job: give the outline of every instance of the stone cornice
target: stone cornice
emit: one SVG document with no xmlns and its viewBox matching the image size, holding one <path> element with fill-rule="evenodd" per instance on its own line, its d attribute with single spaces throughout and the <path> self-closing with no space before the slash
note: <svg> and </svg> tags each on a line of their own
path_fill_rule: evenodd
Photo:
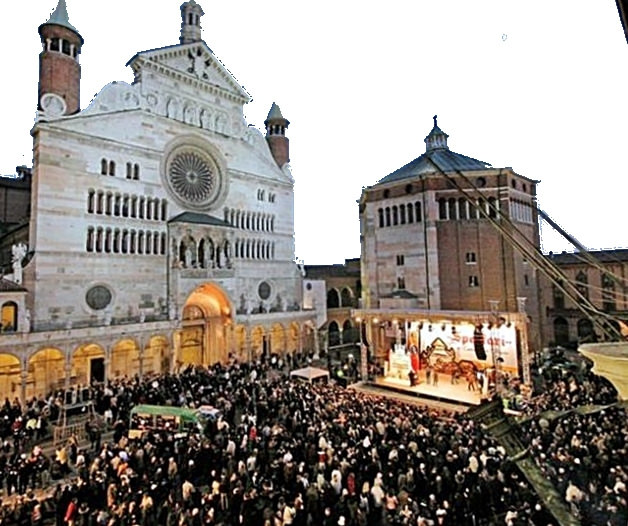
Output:
<svg viewBox="0 0 628 526">
<path fill-rule="evenodd" d="M 246 97 L 200 79 L 159 62 L 151 57 L 138 56 L 131 66 L 136 76 L 139 74 L 141 78 L 143 68 L 163 75 L 168 78 L 181 82 L 191 87 L 213 95 L 218 95 L 239 104 L 245 104 L 250 102 L 250 97 Z M 187 49 L 176 52 L 169 52 L 157 58 L 173 57 L 181 55 L 183 51 L 187 54 Z"/>
</svg>

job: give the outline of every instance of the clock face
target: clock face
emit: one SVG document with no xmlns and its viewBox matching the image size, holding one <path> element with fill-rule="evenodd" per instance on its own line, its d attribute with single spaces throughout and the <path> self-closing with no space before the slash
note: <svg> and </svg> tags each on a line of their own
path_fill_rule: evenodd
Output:
<svg viewBox="0 0 628 526">
<path fill-rule="evenodd" d="M 165 181 L 172 196 L 184 208 L 202 211 L 208 211 L 218 206 L 220 199 L 224 196 L 225 184 L 222 172 L 212 155 L 204 149 L 195 145 L 184 145 L 177 147 L 169 153 L 165 166 Z"/>
</svg>

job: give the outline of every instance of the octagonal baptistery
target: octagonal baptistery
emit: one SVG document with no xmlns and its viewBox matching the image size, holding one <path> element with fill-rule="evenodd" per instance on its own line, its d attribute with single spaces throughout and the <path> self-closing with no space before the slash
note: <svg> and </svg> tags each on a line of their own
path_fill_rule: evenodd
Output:
<svg viewBox="0 0 628 526">
<path fill-rule="evenodd" d="M 267 137 L 244 120 L 243 107 L 251 98 L 201 38 L 199 7 L 194 1 L 182 5 L 183 20 L 180 44 L 137 53 L 127 62 L 134 74 L 134 83 L 113 82 L 105 86 L 84 110 L 68 116 L 64 104 L 50 104 L 63 96 L 48 92 L 34 127 L 34 178 L 29 248 L 35 253 L 25 272 L 25 284 L 32 293 L 30 304 L 32 328 L 36 331 L 85 327 L 106 327 L 133 321 L 181 320 L 189 298 L 208 282 L 218 292 L 222 307 L 210 311 L 225 323 L 237 322 L 236 313 L 294 312 L 300 310 L 301 277 L 294 262 L 294 183 L 287 161 L 286 121 L 274 103 L 266 124 Z M 278 158 L 272 144 L 283 141 L 283 155 Z M 224 346 L 214 359 L 224 359 L 229 349 Z M 269 290 L 263 299 L 258 293 L 261 282 Z M 185 16 L 188 8 L 194 10 L 195 16 Z M 220 335 L 215 342 L 229 341 Z"/>
</svg>

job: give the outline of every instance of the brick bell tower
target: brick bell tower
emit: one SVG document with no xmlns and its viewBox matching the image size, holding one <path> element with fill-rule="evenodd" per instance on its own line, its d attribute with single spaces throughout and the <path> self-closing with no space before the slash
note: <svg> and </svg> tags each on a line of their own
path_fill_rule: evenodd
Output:
<svg viewBox="0 0 628 526">
<path fill-rule="evenodd" d="M 65 0 L 59 0 L 58 5 L 48 20 L 38 28 L 43 47 L 39 60 L 40 69 L 39 73 L 38 110 L 49 111 L 54 107 L 55 113 L 69 115 L 77 113 L 80 109 L 80 85 L 81 69 L 78 58 L 84 41 L 77 29 L 70 24 Z M 66 108 L 62 108 L 63 104 L 60 99 L 64 102 Z M 57 97 L 45 96 L 49 94 Z"/>
<path fill-rule="evenodd" d="M 266 139 L 272 154 L 279 167 L 281 167 L 289 161 L 289 140 L 285 134 L 290 122 L 282 116 L 279 106 L 273 102 L 267 118 L 264 122 L 266 129 Z"/>
</svg>

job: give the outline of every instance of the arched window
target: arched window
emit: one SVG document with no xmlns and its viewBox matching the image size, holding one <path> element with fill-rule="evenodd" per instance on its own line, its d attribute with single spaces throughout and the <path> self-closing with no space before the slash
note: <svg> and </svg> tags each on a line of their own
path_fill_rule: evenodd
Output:
<svg viewBox="0 0 628 526">
<path fill-rule="evenodd" d="M 138 216 L 141 220 L 142 219 L 144 218 L 145 210 L 145 199 L 144 197 L 140 197 L 139 202 Z"/>
<path fill-rule="evenodd" d="M 392 209 L 392 223 L 394 226 L 398 225 L 398 208 L 397 206 L 393 206 Z"/>
<path fill-rule="evenodd" d="M 120 231 L 117 229 L 114 230 L 113 239 L 113 252 L 115 253 L 119 253 L 120 251 Z"/>
<path fill-rule="evenodd" d="M 89 226 L 87 234 L 86 248 L 87 252 L 93 252 L 94 248 L 94 228 Z"/>
<path fill-rule="evenodd" d="M 438 201 L 439 207 L 439 219 L 442 220 L 447 220 L 448 216 L 447 215 L 447 204 L 445 199 L 441 197 Z"/>
<path fill-rule="evenodd" d="M 346 320 L 343 324 L 342 343 L 346 344 L 355 343 L 358 341 L 359 337 L 358 331 L 352 325 L 350 320 Z"/>
<path fill-rule="evenodd" d="M 140 231 L 138 235 L 138 251 L 137 249 L 138 254 L 143 254 L 145 251 L 145 235 L 143 231 Z"/>
<path fill-rule="evenodd" d="M 110 228 L 105 229 L 105 236 L 104 249 L 105 253 L 111 253 L 112 247 L 112 232 Z"/>
<path fill-rule="evenodd" d="M 153 201 L 151 198 L 147 198 L 146 201 L 146 219 L 151 221 L 153 214 L 152 215 L 153 209 Z"/>
<path fill-rule="evenodd" d="M 107 175 L 108 173 L 108 164 L 107 160 L 103 158 L 102 160 L 101 158 L 101 174 L 103 175 Z"/>
<path fill-rule="evenodd" d="M 115 194 L 114 199 L 114 206 L 113 215 L 117 217 L 121 216 L 120 215 L 121 209 L 121 198 L 120 194 Z"/>
<path fill-rule="evenodd" d="M 455 220 L 457 219 L 456 210 L 456 199 L 452 198 L 448 198 L 448 218 L 451 220 Z"/>
<path fill-rule="evenodd" d="M 95 192 L 95 191 L 91 189 L 88 191 L 87 212 L 91 214 L 94 213 Z"/>
<path fill-rule="evenodd" d="M 382 228 L 384 227 L 384 212 L 382 208 L 378 208 L 378 213 L 379 227 Z"/>
<path fill-rule="evenodd" d="M 115 162 L 113 161 L 109 161 L 109 168 L 108 172 L 110 176 L 115 176 Z"/>
<path fill-rule="evenodd" d="M 96 244 L 95 249 L 97 253 L 102 253 L 103 249 L 103 230 L 102 228 L 98 228 L 96 232 Z"/>
<path fill-rule="evenodd" d="M 421 202 L 417 201 L 414 205 L 415 213 L 415 221 L 417 222 L 421 222 L 422 220 L 422 215 Z"/>
<path fill-rule="evenodd" d="M 327 308 L 339 308 L 340 306 L 340 298 L 337 290 L 332 288 L 327 293 Z"/>
<path fill-rule="evenodd" d="M 122 216 L 124 217 L 128 217 L 129 215 L 129 197 L 130 196 L 126 195 L 123 197 L 122 212 Z"/>
<path fill-rule="evenodd" d="M 128 251 L 129 238 L 129 234 L 127 230 L 123 230 L 122 233 L 121 252 L 125 255 Z"/>
<path fill-rule="evenodd" d="M 341 292 L 341 306 L 344 307 L 353 307 L 354 305 L 353 299 L 353 295 L 351 291 L 348 287 L 344 287 Z"/>
<path fill-rule="evenodd" d="M 98 214 L 102 214 L 103 212 L 103 198 L 104 196 L 102 191 L 97 192 L 96 212 Z"/>
<path fill-rule="evenodd" d="M 413 211 L 413 205 L 411 204 L 407 204 L 407 209 L 408 223 L 412 223 L 414 222 Z"/>
<path fill-rule="evenodd" d="M 126 164 L 126 178 L 128 179 L 132 179 L 133 175 L 133 170 L 132 163 L 128 162 Z"/>
<path fill-rule="evenodd" d="M 137 234 L 135 230 L 131 230 L 130 235 L 130 252 L 131 254 L 135 254 L 137 250 Z"/>
<path fill-rule="evenodd" d="M 588 277 L 584 271 L 580 271 L 576 276 L 576 288 L 581 295 L 588 299 L 589 298 Z"/>
<path fill-rule="evenodd" d="M 399 218 L 400 224 L 404 225 L 406 222 L 406 212 L 405 214 L 406 209 L 405 205 L 400 205 L 399 210 Z"/>
<path fill-rule="evenodd" d="M 603 310 L 606 312 L 611 312 L 616 310 L 615 289 L 615 283 L 613 279 L 609 274 L 603 273 L 601 277 Z"/>
<path fill-rule="evenodd" d="M 569 342 L 569 327 L 568 322 L 565 318 L 561 317 L 555 318 L 553 323 L 554 337 L 554 343 L 557 345 L 567 345 Z"/>
<path fill-rule="evenodd" d="M 458 198 L 458 218 L 462 220 L 466 220 L 467 218 L 467 203 L 466 199 L 462 198 Z"/>
<path fill-rule="evenodd" d="M 146 249 L 145 253 L 149 255 L 152 253 L 152 231 L 151 233 L 150 231 L 146 233 Z"/>
<path fill-rule="evenodd" d="M 488 213 L 490 218 L 497 218 L 498 212 L 498 201 L 493 197 L 489 197 L 488 200 Z"/>
<path fill-rule="evenodd" d="M 161 237 L 160 255 L 165 255 L 166 253 L 166 243 L 167 245 L 166 238 L 166 234 L 162 232 Z"/>
<path fill-rule="evenodd" d="M 1 314 L 1 328 L 2 332 L 13 332 L 17 330 L 18 318 L 18 307 L 16 303 L 11 301 L 8 301 L 2 305 Z"/>
<path fill-rule="evenodd" d="M 328 331 L 328 342 L 329 348 L 340 344 L 340 334 L 338 325 L 335 321 L 329 322 Z"/>
<path fill-rule="evenodd" d="M 132 196 L 131 199 L 131 207 L 130 214 L 132 218 L 136 218 L 137 216 L 137 196 Z"/>
<path fill-rule="evenodd" d="M 113 197 L 112 195 L 109 191 L 106 196 L 105 211 L 106 215 L 110 215 L 112 214 L 113 204 Z"/>
<path fill-rule="evenodd" d="M 158 232 L 154 232 L 153 235 L 153 254 L 158 255 L 160 250 L 160 237 Z"/>
<path fill-rule="evenodd" d="M 391 212 L 390 207 L 386 207 L 385 210 L 385 226 L 388 227 L 391 225 Z"/>
<path fill-rule="evenodd" d="M 139 180 L 140 176 L 140 168 L 139 164 L 134 164 L 133 171 L 133 179 L 135 180 Z"/>
</svg>

